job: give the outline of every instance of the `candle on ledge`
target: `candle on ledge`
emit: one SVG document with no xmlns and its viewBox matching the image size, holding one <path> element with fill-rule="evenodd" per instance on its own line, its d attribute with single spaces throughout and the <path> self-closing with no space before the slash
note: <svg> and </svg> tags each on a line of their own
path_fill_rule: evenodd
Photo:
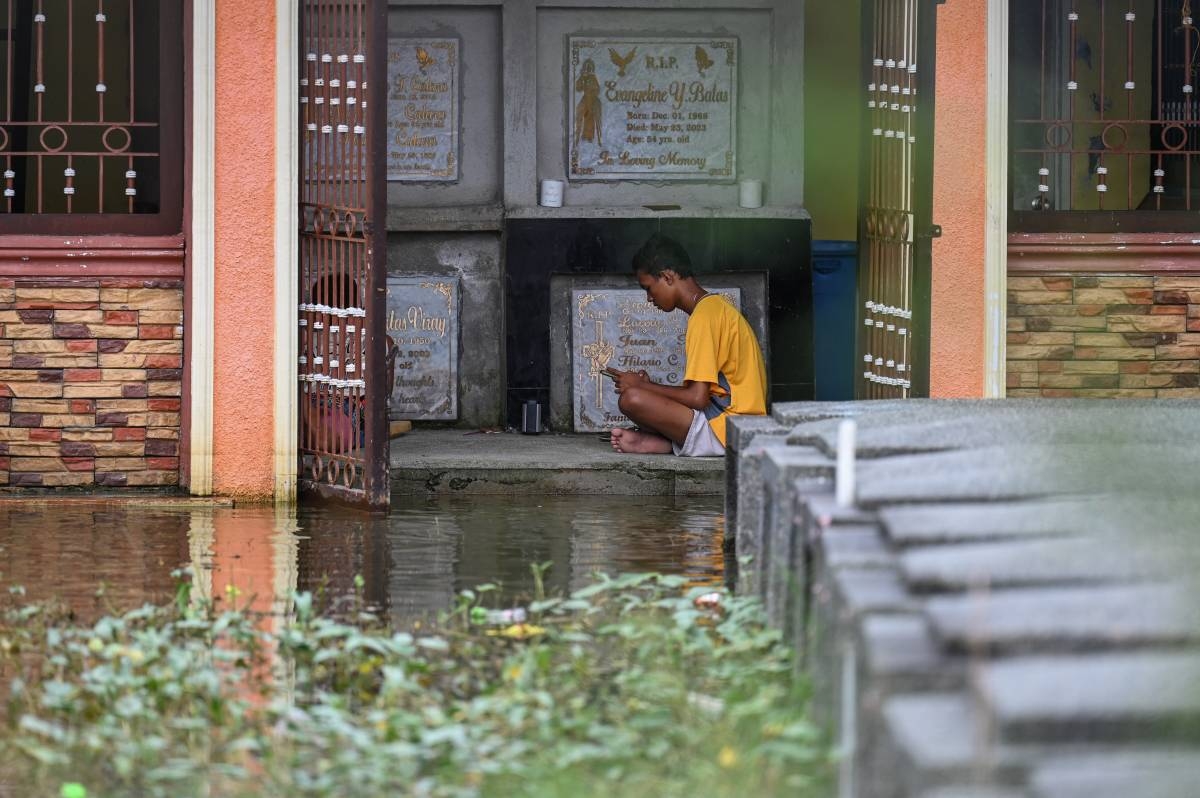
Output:
<svg viewBox="0 0 1200 798">
<path fill-rule="evenodd" d="M 763 184 L 761 180 L 746 179 L 739 182 L 739 205 L 744 208 L 758 208 L 762 206 L 762 202 Z"/>
</svg>

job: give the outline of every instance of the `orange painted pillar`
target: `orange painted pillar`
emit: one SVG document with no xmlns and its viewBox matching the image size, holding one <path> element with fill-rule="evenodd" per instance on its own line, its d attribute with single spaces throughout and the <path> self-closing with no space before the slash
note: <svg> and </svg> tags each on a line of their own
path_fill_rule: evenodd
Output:
<svg viewBox="0 0 1200 798">
<path fill-rule="evenodd" d="M 272 496 L 274 476 L 273 450 L 274 276 L 275 165 L 276 3 L 272 0 L 218 0 L 216 4 L 215 117 L 213 489 L 218 494 L 265 500 Z"/>
<path fill-rule="evenodd" d="M 943 237 L 932 242 L 930 395 L 934 397 L 982 397 L 984 391 L 985 269 L 986 111 L 987 0 L 956 0 L 937 7 L 936 95 L 933 170 L 933 221 L 943 228 Z"/>
</svg>

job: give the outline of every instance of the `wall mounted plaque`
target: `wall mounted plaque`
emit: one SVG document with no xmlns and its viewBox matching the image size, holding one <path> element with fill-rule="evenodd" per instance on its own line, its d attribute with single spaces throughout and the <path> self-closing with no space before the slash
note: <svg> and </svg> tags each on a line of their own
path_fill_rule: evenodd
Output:
<svg viewBox="0 0 1200 798">
<path fill-rule="evenodd" d="M 632 423 L 620 411 L 612 380 L 599 372 L 602 368 L 609 367 L 624 371 L 645 370 L 652 381 L 676 385 L 682 383 L 685 364 L 685 335 L 688 316 L 682 311 L 662 312 L 646 301 L 646 292 L 639 289 L 577 289 L 572 292 L 572 360 L 574 428 L 578 432 L 601 431 Z M 716 288 L 709 291 L 724 296 L 741 309 L 741 290 L 736 288 Z"/>
<path fill-rule="evenodd" d="M 572 36 L 568 38 L 568 177 L 573 180 L 601 179 L 606 180 L 731 180 L 735 177 L 738 39 L 734 37 L 694 37 L 664 38 Z"/>
<path fill-rule="evenodd" d="M 459 41 L 455 38 L 390 38 L 388 45 L 388 125 L 387 178 L 396 181 L 454 181 L 458 179 L 459 151 Z"/>
<path fill-rule="evenodd" d="M 457 418 L 459 312 L 459 282 L 457 277 L 431 276 L 389 276 L 387 282 L 387 363 L 392 382 L 388 405 L 389 418 L 417 420 L 453 420 Z"/>
</svg>

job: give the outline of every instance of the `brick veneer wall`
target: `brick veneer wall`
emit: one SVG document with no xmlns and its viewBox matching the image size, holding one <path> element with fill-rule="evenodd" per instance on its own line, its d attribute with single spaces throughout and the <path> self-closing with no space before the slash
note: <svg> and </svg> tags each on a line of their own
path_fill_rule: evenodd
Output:
<svg viewBox="0 0 1200 798">
<path fill-rule="evenodd" d="M 1007 395 L 1011 397 L 1200 397 L 1200 276 L 1100 275 L 1067 274 L 1027 276 L 1008 275 Z"/>
<path fill-rule="evenodd" d="M 183 345 L 183 283 L 179 279 L 0 277 L 0 486 L 20 487 L 177 485 L 179 481 L 179 450 Z"/>
</svg>

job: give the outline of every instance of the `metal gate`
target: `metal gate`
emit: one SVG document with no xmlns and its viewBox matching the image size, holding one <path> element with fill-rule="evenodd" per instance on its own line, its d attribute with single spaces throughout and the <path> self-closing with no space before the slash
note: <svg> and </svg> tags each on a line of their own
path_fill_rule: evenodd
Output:
<svg viewBox="0 0 1200 798">
<path fill-rule="evenodd" d="M 303 63 L 300 68 L 300 277 L 299 318 L 300 488 L 303 493 L 378 508 L 388 504 L 388 453 L 386 427 L 386 377 L 384 373 L 386 265 L 384 153 L 385 139 L 386 1 L 382 0 L 303 0 L 300 27 Z"/>
<path fill-rule="evenodd" d="M 928 394 L 930 239 L 939 233 L 931 223 L 933 102 L 936 0 L 867 0 L 863 8 L 864 48 L 868 114 L 865 135 L 859 235 L 862 266 L 859 271 L 860 316 L 856 392 L 857 398 L 904 398 Z"/>
</svg>

